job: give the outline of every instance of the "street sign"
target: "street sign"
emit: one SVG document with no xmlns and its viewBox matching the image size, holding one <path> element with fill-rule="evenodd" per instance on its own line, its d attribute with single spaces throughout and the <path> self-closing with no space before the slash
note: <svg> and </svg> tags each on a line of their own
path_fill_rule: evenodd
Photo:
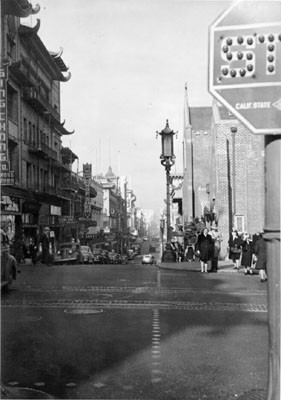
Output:
<svg viewBox="0 0 281 400">
<path fill-rule="evenodd" d="M 209 32 L 209 91 L 218 101 L 224 105 L 244 124 L 255 134 L 281 134 L 281 0 L 239 0 L 234 3 L 219 16 L 210 27 Z"/>
</svg>

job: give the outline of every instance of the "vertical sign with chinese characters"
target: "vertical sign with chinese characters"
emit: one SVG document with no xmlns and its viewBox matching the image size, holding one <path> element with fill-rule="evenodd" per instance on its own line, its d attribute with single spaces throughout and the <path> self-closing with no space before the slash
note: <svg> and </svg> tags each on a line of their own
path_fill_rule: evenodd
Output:
<svg viewBox="0 0 281 400">
<path fill-rule="evenodd" d="M 90 185 L 92 174 L 92 165 L 87 163 L 88 164 L 83 164 L 83 176 L 85 184 L 85 203 L 84 214 L 84 218 L 89 219 L 91 218 L 91 211 L 90 192 Z"/>
<path fill-rule="evenodd" d="M 1 185 L 14 185 L 14 171 L 10 171 L 10 167 L 8 159 L 8 143 L 7 120 L 7 82 L 8 64 L 1 63 L 0 72 L 0 177 Z"/>
</svg>

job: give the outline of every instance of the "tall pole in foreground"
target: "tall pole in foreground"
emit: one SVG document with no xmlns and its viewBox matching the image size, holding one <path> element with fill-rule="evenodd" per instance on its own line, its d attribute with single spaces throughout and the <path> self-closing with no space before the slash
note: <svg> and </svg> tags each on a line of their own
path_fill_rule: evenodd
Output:
<svg viewBox="0 0 281 400">
<path fill-rule="evenodd" d="M 269 135 L 265 137 L 265 217 L 264 238 L 266 242 L 267 258 L 268 292 L 269 339 L 269 374 L 267 392 L 267 400 L 280 400 L 280 267 L 280 254 L 281 250 L 280 245 L 280 207 L 281 203 L 280 194 L 280 176 L 281 166 L 280 162 L 281 154 L 281 135 Z"/>
<path fill-rule="evenodd" d="M 171 244 L 171 232 L 170 209 L 171 198 L 170 195 L 170 186 L 171 182 L 170 171 L 175 162 L 175 158 L 173 146 L 173 136 L 177 133 L 170 129 L 169 124 L 167 119 L 166 121 L 166 127 L 160 132 L 156 132 L 161 136 L 162 142 L 162 153 L 160 157 L 161 163 L 165 168 L 166 172 L 166 190 L 167 222 L 167 236 L 166 247 L 162 259 L 163 262 L 174 262 L 175 258 L 172 251 Z"/>
</svg>

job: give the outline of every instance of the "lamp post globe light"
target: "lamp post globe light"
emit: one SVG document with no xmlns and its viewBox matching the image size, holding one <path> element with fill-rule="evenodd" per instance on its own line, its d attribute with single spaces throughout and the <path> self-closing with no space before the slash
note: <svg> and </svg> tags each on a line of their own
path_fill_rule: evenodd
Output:
<svg viewBox="0 0 281 400">
<path fill-rule="evenodd" d="M 175 258 L 171 246 L 171 232 L 170 209 L 171 205 L 170 188 L 171 182 L 170 171 L 175 162 L 175 158 L 173 144 L 173 136 L 177 133 L 170 129 L 168 120 L 166 120 L 166 126 L 161 132 L 157 132 L 161 137 L 162 150 L 162 154 L 160 156 L 161 164 L 165 167 L 166 173 L 166 202 L 167 210 L 166 214 L 167 224 L 167 237 L 165 249 L 163 253 L 162 260 L 164 262 L 174 262 Z"/>
</svg>

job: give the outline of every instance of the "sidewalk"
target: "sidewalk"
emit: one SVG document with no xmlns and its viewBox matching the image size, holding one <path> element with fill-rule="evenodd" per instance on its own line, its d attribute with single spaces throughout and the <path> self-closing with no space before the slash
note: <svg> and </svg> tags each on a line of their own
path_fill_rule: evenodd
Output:
<svg viewBox="0 0 281 400">
<path fill-rule="evenodd" d="M 179 270 L 194 271 L 200 271 L 200 262 L 188 262 L 184 261 L 185 262 L 173 263 L 161 262 L 157 263 L 158 268 L 169 269 Z M 234 273 L 238 274 L 236 269 L 234 269 L 234 265 L 232 261 L 230 260 L 222 260 L 218 261 L 218 269 L 217 273 Z M 238 273 L 244 273 L 244 268 L 240 267 L 240 269 Z M 209 265 L 207 269 L 210 269 Z"/>
</svg>

